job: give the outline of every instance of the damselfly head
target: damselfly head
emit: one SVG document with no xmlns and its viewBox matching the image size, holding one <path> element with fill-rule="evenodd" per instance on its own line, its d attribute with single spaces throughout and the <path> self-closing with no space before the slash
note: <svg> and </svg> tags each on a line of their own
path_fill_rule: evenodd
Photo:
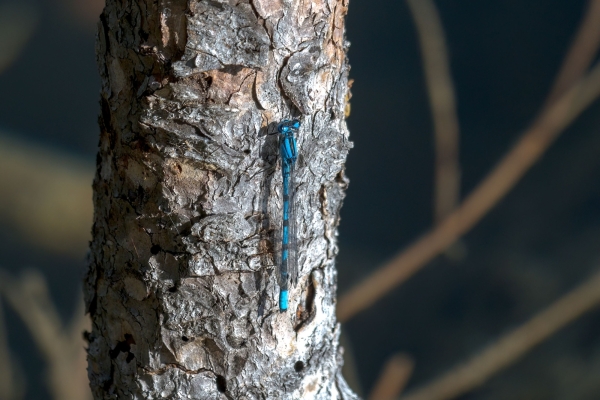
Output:
<svg viewBox="0 0 600 400">
<path fill-rule="evenodd" d="M 300 121 L 296 120 L 283 120 L 278 126 L 278 131 L 283 134 L 289 133 L 292 130 L 298 130 L 300 126 Z"/>
</svg>

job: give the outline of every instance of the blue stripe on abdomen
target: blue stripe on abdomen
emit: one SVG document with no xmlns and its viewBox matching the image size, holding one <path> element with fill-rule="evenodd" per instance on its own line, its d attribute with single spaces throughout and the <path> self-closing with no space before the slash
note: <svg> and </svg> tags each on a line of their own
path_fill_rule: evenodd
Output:
<svg viewBox="0 0 600 400">
<path fill-rule="evenodd" d="M 288 291 L 286 290 L 282 290 L 280 293 L 280 310 L 283 311 L 287 310 L 288 306 Z"/>
</svg>

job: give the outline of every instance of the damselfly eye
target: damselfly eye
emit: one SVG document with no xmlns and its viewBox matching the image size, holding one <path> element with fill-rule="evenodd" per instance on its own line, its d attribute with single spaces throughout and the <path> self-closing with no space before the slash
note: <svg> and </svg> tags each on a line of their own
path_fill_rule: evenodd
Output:
<svg viewBox="0 0 600 400">
<path fill-rule="evenodd" d="M 293 130 L 294 129 L 299 129 L 300 125 L 300 122 L 298 120 L 294 120 L 292 123 Z"/>
</svg>

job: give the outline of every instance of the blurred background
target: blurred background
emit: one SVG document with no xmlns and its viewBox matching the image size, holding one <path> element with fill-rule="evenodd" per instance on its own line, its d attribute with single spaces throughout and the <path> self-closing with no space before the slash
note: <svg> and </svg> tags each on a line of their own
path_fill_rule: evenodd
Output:
<svg viewBox="0 0 600 400">
<path fill-rule="evenodd" d="M 350 153 L 346 172 L 351 181 L 342 213 L 338 259 L 340 306 L 346 360 L 345 375 L 354 390 L 370 400 L 398 398 L 404 390 L 411 399 L 600 399 L 600 288 L 596 275 L 600 265 L 600 108 L 594 91 L 581 106 L 570 88 L 591 69 L 600 39 L 600 1 L 568 0 L 409 1 L 351 0 L 347 20 L 353 94 L 348 122 L 355 148 Z M 81 285 L 92 218 L 91 188 L 98 137 L 99 82 L 94 51 L 96 21 L 103 5 L 103 0 L 0 0 L 0 331 L 0 399 L 88 399 L 84 351 Z M 467 197 L 525 136 L 559 136 L 540 157 L 529 155 L 529 164 L 483 212 L 463 229 L 452 233 L 456 223 L 443 223 L 459 206 L 468 215 Z M 418 239 L 442 226 L 452 239 L 418 263 L 394 262 Z M 387 271 L 411 270 L 368 302 L 357 287 L 387 264 Z M 565 109 L 578 109 L 555 126 L 538 122 Z M 584 80 L 583 87 L 598 87 L 597 81 Z M 348 311 L 354 299 L 363 305 Z"/>
</svg>

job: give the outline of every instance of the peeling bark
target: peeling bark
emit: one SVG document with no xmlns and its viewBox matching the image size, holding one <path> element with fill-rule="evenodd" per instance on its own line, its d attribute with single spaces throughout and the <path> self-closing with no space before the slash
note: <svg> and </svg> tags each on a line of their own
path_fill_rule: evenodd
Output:
<svg viewBox="0 0 600 400">
<path fill-rule="evenodd" d="M 339 212 L 347 185 L 343 166 L 350 146 L 344 113 L 348 87 L 344 20 L 348 0 L 257 0 L 249 1 L 203 0 L 109 0 L 99 22 L 97 52 L 102 82 L 99 150 L 94 188 L 95 216 L 89 266 L 85 281 L 86 302 L 93 321 L 88 353 L 90 383 L 95 399 L 356 399 L 341 377 L 340 327 L 335 318 L 336 273 L 334 262 Z M 299 284 L 290 290 L 290 311 L 278 312 L 277 258 L 282 216 L 281 174 L 275 130 L 278 121 L 297 117 L 302 123 L 298 139 L 300 155 L 295 177 L 299 266 Z"/>
</svg>

